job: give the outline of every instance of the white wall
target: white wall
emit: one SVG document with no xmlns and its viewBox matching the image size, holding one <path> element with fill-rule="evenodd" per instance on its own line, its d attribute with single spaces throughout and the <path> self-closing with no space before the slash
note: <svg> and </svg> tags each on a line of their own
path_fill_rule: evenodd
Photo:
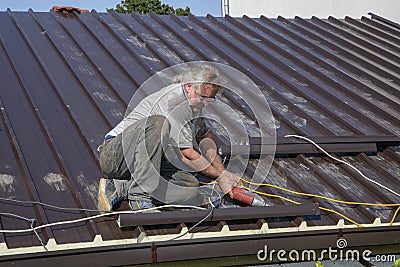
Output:
<svg viewBox="0 0 400 267">
<path fill-rule="evenodd" d="M 222 4 L 223 15 L 228 14 L 234 17 L 240 17 L 244 15 L 252 17 L 259 17 L 263 15 L 270 18 L 275 18 L 280 15 L 286 18 L 293 18 L 297 16 L 304 18 L 308 18 L 315 16 L 321 18 L 326 18 L 329 16 L 333 16 L 337 18 L 343 18 L 347 16 L 354 18 L 361 18 L 361 16 L 368 16 L 368 11 L 385 18 L 396 22 L 400 22 L 400 0 L 221 0 Z"/>
</svg>

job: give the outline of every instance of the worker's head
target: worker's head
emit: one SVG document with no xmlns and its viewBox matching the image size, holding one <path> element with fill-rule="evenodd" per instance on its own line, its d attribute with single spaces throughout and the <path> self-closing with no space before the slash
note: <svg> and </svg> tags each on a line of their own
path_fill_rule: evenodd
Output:
<svg viewBox="0 0 400 267">
<path fill-rule="evenodd" d="M 211 102 L 215 101 L 215 96 L 223 91 L 222 82 L 223 82 L 217 69 L 213 67 L 206 65 L 202 65 L 204 66 L 192 68 L 177 79 L 184 84 L 185 90 L 189 100 L 191 106 L 194 111 L 199 111 L 202 107 L 206 106 Z"/>
</svg>

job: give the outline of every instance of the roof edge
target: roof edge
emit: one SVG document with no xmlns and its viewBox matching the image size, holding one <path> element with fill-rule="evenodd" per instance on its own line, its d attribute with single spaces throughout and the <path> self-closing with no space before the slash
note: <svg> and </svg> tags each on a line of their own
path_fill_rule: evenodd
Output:
<svg viewBox="0 0 400 267">
<path fill-rule="evenodd" d="M 264 223 L 260 229 L 246 230 L 237 230 L 233 231 L 229 230 L 229 226 L 225 225 L 219 232 L 204 232 L 192 233 L 176 241 L 169 241 L 180 234 L 159 235 L 149 236 L 142 232 L 138 238 L 114 240 L 103 240 L 101 235 L 96 235 L 93 241 L 88 242 L 61 244 L 57 244 L 54 239 L 50 239 L 46 245 L 47 252 L 44 252 L 44 248 L 41 246 L 14 248 L 8 249 L 5 243 L 0 243 L 0 265 L 9 259 L 22 260 L 26 258 L 47 257 L 48 254 L 78 254 L 82 250 L 102 250 L 108 248 L 122 247 L 129 246 L 133 248 L 148 247 L 153 243 L 200 242 L 204 240 L 209 240 L 209 242 L 218 242 L 218 239 L 223 238 L 233 239 L 236 238 L 241 239 L 246 237 L 250 239 L 257 239 L 262 238 L 273 239 L 280 235 L 292 235 L 311 236 L 330 235 L 334 232 L 337 237 L 338 232 L 354 232 L 368 234 L 368 232 L 376 231 L 383 232 L 391 232 L 395 229 L 400 230 L 400 222 L 391 224 L 387 223 L 381 223 L 379 217 L 371 224 L 364 224 L 363 228 L 359 228 L 354 225 L 345 225 L 343 219 L 339 220 L 338 225 L 324 226 L 308 226 L 305 220 L 298 227 L 282 228 L 269 228 L 268 223 Z M 183 226 L 181 233 L 187 232 L 187 228 Z M 392 243 L 378 243 L 372 245 L 384 245 Z M 90 252 L 95 254 L 98 252 L 92 251 Z M 226 255 L 230 257 L 235 255 Z M 367 246 L 371 244 L 363 244 Z M 307 250 L 307 247 L 302 248 Z"/>
<path fill-rule="evenodd" d="M 400 24 L 399 24 L 395 22 L 380 16 L 375 14 L 371 12 L 369 12 L 368 15 L 370 15 L 372 19 L 375 19 L 383 22 L 399 29 L 400 29 Z"/>
</svg>

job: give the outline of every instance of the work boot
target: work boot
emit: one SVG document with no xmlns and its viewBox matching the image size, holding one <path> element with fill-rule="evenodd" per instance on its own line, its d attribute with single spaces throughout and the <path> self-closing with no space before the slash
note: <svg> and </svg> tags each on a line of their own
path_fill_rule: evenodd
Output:
<svg viewBox="0 0 400 267">
<path fill-rule="evenodd" d="M 155 206 L 150 199 L 139 199 L 135 200 L 129 200 L 129 204 L 130 208 L 134 211 L 138 211 L 142 210 L 144 212 L 158 212 L 160 211 L 156 209 L 152 210 L 145 211 L 148 209 L 156 207 Z"/>
<path fill-rule="evenodd" d="M 99 184 L 98 203 L 98 208 L 100 211 L 107 212 L 111 212 L 117 210 L 120 206 L 123 199 L 118 196 L 117 191 L 115 187 L 114 182 L 112 179 L 100 178 Z"/>
</svg>

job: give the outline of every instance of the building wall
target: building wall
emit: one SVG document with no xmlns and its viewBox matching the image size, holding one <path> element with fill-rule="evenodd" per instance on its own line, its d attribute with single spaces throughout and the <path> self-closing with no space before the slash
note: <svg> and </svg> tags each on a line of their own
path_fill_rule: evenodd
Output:
<svg viewBox="0 0 400 267">
<path fill-rule="evenodd" d="M 262 15 L 269 17 L 273 17 L 282 16 L 288 18 L 299 16 L 303 18 L 308 18 L 315 16 L 322 18 L 326 18 L 329 16 L 340 18 L 347 16 L 358 18 L 365 16 L 370 12 L 396 22 L 400 22 L 400 0 L 314 0 L 222 0 L 222 5 L 223 15 L 228 14 L 234 17 L 240 17 L 244 15 L 252 17 L 258 17 Z"/>
</svg>

